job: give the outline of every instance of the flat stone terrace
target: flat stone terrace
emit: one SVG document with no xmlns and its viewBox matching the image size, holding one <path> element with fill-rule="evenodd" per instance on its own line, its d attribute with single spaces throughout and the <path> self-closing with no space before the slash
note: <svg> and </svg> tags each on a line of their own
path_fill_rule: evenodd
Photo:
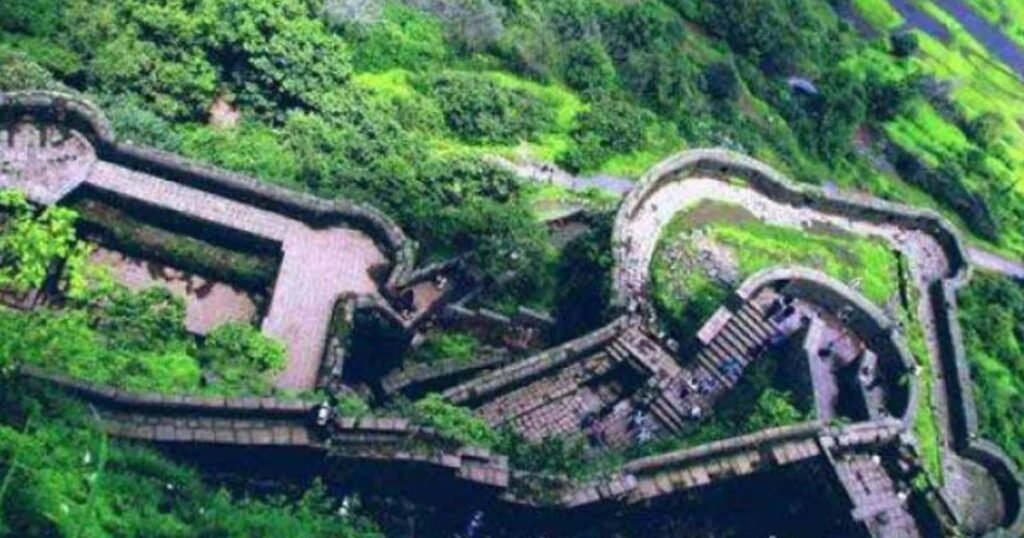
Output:
<svg viewBox="0 0 1024 538">
<path fill-rule="evenodd" d="M 317 229 L 292 218 L 165 179 L 97 159 L 95 151 L 83 135 L 63 129 L 22 123 L 8 127 L 0 144 L 0 187 L 21 189 L 37 203 L 52 204 L 82 184 L 123 197 L 174 211 L 200 221 L 242 231 L 281 244 L 283 260 L 263 328 L 265 333 L 284 342 L 288 350 L 288 366 L 275 382 L 281 389 L 308 389 L 314 386 L 325 346 L 326 334 L 335 300 L 344 293 L 376 294 L 379 288 L 369 274 L 373 267 L 387 263 L 387 259 L 369 235 L 351 228 L 341 227 Z"/>
</svg>

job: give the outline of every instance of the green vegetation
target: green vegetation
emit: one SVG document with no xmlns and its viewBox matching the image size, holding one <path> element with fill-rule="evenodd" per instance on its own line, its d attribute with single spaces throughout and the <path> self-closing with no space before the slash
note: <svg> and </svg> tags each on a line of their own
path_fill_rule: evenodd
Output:
<svg viewBox="0 0 1024 538">
<path fill-rule="evenodd" d="M 269 288 L 276 278 L 279 256 L 268 249 L 246 252 L 193 237 L 195 230 L 188 230 L 186 226 L 161 226 L 156 222 L 157 212 L 140 210 L 132 211 L 98 199 L 85 197 L 72 201 L 68 206 L 78 214 L 77 225 L 84 238 L 130 255 L 167 264 L 173 267 L 230 283 L 250 290 L 263 291 Z"/>
<path fill-rule="evenodd" d="M 656 304 L 672 331 L 683 338 L 692 335 L 722 302 L 728 293 L 744 279 L 763 269 L 779 265 L 800 265 L 815 268 L 847 284 L 859 283 L 859 288 L 867 298 L 879 305 L 884 305 L 899 292 L 897 257 L 883 240 L 858 237 L 834 228 L 795 229 L 764 223 L 740 208 L 718 203 L 704 202 L 694 208 L 676 215 L 665 229 L 652 263 L 653 296 Z M 717 250 L 731 259 L 722 263 L 733 268 L 703 266 L 697 261 L 700 248 Z M 730 269 L 735 273 L 731 282 L 711 276 L 710 268 L 719 274 Z"/>
<path fill-rule="evenodd" d="M 133 536 L 212 536 L 238 538 L 257 536 L 283 536 L 365 538 L 384 536 L 360 515 L 337 516 L 337 503 L 318 482 L 308 489 L 294 486 L 269 496 L 253 497 L 208 486 L 195 471 L 174 464 L 152 450 L 112 440 L 96 429 L 94 420 L 84 405 L 25 383 L 9 380 L 0 382 L 0 528 L 0 535 L 25 537 L 48 536 L 126 537 Z"/>
<path fill-rule="evenodd" d="M 1021 285 L 1007 278 L 978 272 L 967 287 L 960 292 L 961 318 L 974 386 L 974 398 L 977 405 L 980 422 L 980 435 L 997 443 L 1020 467 L 1024 468 L 1024 423 L 1020 418 L 1020 410 L 1024 408 L 1024 292 Z"/>
<path fill-rule="evenodd" d="M 0 308 L 0 356 L 82 379 L 132 390 L 171 393 L 200 393 L 226 395 L 270 394 L 272 375 L 283 366 L 283 347 L 249 326 L 226 325 L 213 331 L 207 341 L 199 346 L 184 330 L 184 303 L 161 288 L 152 288 L 138 293 L 120 289 L 109 291 L 101 298 L 63 309 L 41 308 L 27 314 Z"/>
<path fill-rule="evenodd" d="M 8 190 L 0 190 L 0 288 L 17 293 L 23 293 L 38 289 L 56 272 L 58 262 L 66 266 L 64 282 L 70 294 L 82 293 L 84 284 L 81 273 L 88 255 L 88 248 L 77 241 L 74 226 L 76 214 L 64 208 L 52 207 L 37 212 L 20 193 Z"/>
<path fill-rule="evenodd" d="M 450 360 L 465 363 L 469 362 L 479 357 L 481 343 L 472 334 L 455 332 L 432 332 L 427 335 L 426 341 L 420 346 L 414 350 L 411 357 L 413 361 L 430 364 L 440 361 Z"/>
<path fill-rule="evenodd" d="M 966 0 L 967 4 L 983 17 L 1001 28 L 1009 38 L 1017 42 L 1020 46 L 1024 47 L 1024 10 L 1020 9 L 1020 5 L 1012 0 Z"/>
<path fill-rule="evenodd" d="M 488 448 L 494 448 L 499 443 L 499 435 L 488 423 L 473 414 L 471 410 L 448 403 L 438 394 L 430 394 L 413 404 L 412 409 L 413 416 L 423 423 L 436 429 L 440 434 L 464 444 Z"/>
<path fill-rule="evenodd" d="M 920 369 L 917 375 L 920 391 L 913 429 L 921 455 L 926 473 L 936 484 L 942 484 L 944 479 L 942 463 L 942 436 L 940 431 L 939 418 L 933 405 L 936 377 L 937 357 L 933 356 L 926 341 L 924 329 L 918 320 L 914 310 L 901 309 L 902 318 L 901 323 L 908 348 Z M 916 304 L 920 300 L 917 288 L 911 288 L 911 304 Z"/>
<path fill-rule="evenodd" d="M 40 289 L 45 281 L 68 283 L 50 292 L 58 300 L 25 313 L 0 307 L 0 369 L 7 370 L 15 364 L 29 364 L 78 378 L 129 389 L 177 393 L 202 392 L 219 394 L 268 393 L 270 377 L 284 366 L 284 346 L 264 336 L 251 326 L 229 324 L 214 330 L 200 346 L 184 329 L 185 307 L 183 300 L 162 288 L 152 288 L 137 293 L 116 285 L 105 275 L 88 270 L 85 260 L 88 249 L 75 235 L 76 212 L 59 206 L 35 212 L 22 196 L 11 191 L 0 191 L 6 210 L 0 230 L 0 250 L 3 254 L 3 288 L 13 290 Z"/>
</svg>

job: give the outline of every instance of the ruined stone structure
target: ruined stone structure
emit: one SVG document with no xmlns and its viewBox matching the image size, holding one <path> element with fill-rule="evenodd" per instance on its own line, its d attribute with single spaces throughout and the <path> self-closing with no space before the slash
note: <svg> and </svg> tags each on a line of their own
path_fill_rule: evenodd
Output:
<svg viewBox="0 0 1024 538">
<path fill-rule="evenodd" d="M 617 215 L 613 240 L 616 262 L 613 285 L 616 302 L 632 311 L 644 311 L 648 286 L 648 268 L 659 232 L 675 212 L 696 202 L 693 195 L 721 194 L 749 209 L 771 211 L 775 206 L 791 208 L 790 218 L 804 223 L 824 218 L 850 226 L 854 232 L 883 236 L 899 246 L 914 264 L 918 284 L 927 292 L 918 313 L 932 330 L 928 337 L 934 347 L 942 373 L 936 379 L 934 394 L 908 396 L 911 409 L 916 398 L 929 398 L 939 409 L 946 448 L 943 454 L 946 469 L 975 468 L 964 472 L 968 476 L 986 476 L 977 487 L 990 480 L 996 487 L 1003 507 L 985 521 L 976 521 L 969 503 L 973 494 L 960 491 L 946 499 L 962 525 L 977 533 L 1002 528 L 1014 535 L 1024 534 L 1021 475 L 1012 463 L 994 444 L 977 441 L 977 421 L 970 390 L 971 385 L 956 310 L 956 289 L 965 284 L 970 276 L 970 263 L 962 241 L 954 227 L 936 213 L 866 197 L 848 195 L 795 184 L 765 164 L 727 150 L 697 150 L 682 153 L 655 166 L 626 197 Z M 890 348 L 894 356 L 905 356 L 899 340 L 883 336 L 875 341 Z M 744 182 L 745 189 L 727 183 L 733 179 Z M 830 297 L 819 288 L 809 295 Z M 686 191 L 689 184 L 697 185 L 693 192 Z"/>
<path fill-rule="evenodd" d="M 60 387 L 93 404 L 107 432 L 120 437 L 169 445 L 236 447 L 292 447 L 343 465 L 371 462 L 419 472 L 442 472 L 452 480 L 480 488 L 511 504 L 571 510 L 606 506 L 627 507 L 763 471 L 810 461 L 828 464 L 848 498 L 851 517 L 869 536 L 923 536 L 921 505 L 904 484 L 914 464 L 892 460 L 894 454 L 914 453 L 910 426 L 920 398 L 930 398 L 943 412 L 947 465 L 974 466 L 1000 497 L 997 509 L 973 520 L 955 499 L 939 496 L 960 527 L 979 533 L 1000 529 L 1024 536 L 1021 474 L 997 447 L 977 438 L 977 420 L 956 310 L 955 291 L 971 274 L 962 242 L 952 226 L 932 212 L 795 185 L 763 163 L 723 150 L 702 150 L 680 154 L 653 168 L 627 196 L 615 220 L 613 291 L 622 316 L 590 334 L 515 362 L 506 356 L 484 357 L 472 364 L 403 370 L 380 381 L 385 396 L 455 379 L 469 379 L 444 391 L 446 400 L 471 407 L 493 424 L 511 426 L 530 439 L 581 433 L 612 447 L 628 446 L 640 437 L 685 431 L 714 410 L 714 402 L 736 384 L 746 368 L 781 338 L 806 336 L 808 327 L 771 315 L 772 305 L 783 298 L 836 314 L 881 372 L 884 403 L 873 406 L 867 420 L 840 427 L 818 421 L 767 430 L 631 462 L 595 483 L 557 487 L 542 499 L 525 493 L 529 475 L 509 468 L 507 458 L 458 443 L 401 418 L 318 417 L 319 408 L 299 402 L 262 398 L 219 398 L 134 394 L 28 369 L 24 376 Z M 455 266 L 444 264 L 413 271 L 415 246 L 390 219 L 373 209 L 345 201 L 325 201 L 279 189 L 154 150 L 120 142 L 97 110 L 77 98 L 51 93 L 0 94 L 0 187 L 22 189 L 36 204 L 56 204 L 78 188 L 92 189 L 278 245 L 283 259 L 263 330 L 288 342 L 290 361 L 278 384 L 283 387 L 341 389 L 353 312 L 371 308 L 406 330 L 437 315 L 456 292 L 441 283 Z M 661 228 L 680 208 L 711 192 L 766 210 L 786 209 L 786 219 L 835 219 L 857 232 L 885 237 L 909 254 L 919 283 L 927 289 L 920 313 L 934 325 L 932 337 L 942 371 L 934 394 L 921 394 L 913 378 L 914 364 L 896 325 L 856 291 L 817 272 L 800 268 L 776 268 L 749 278 L 682 350 L 646 324 L 649 263 Z M 456 306 L 448 314 L 471 322 L 515 322 Z M 517 322 L 542 328 L 549 320 L 539 313 L 522 312 Z M 888 381 L 902 377 L 913 380 L 902 388 Z M 879 399 L 864 387 L 864 400 Z M 743 180 L 743 188 L 721 180 Z"/>
<path fill-rule="evenodd" d="M 141 204 L 161 208 L 205 224 L 217 226 L 280 245 L 283 259 L 267 316 L 262 325 L 265 332 L 287 342 L 289 363 L 277 382 L 283 388 L 306 389 L 314 386 L 324 348 L 327 324 L 336 297 L 344 293 L 394 295 L 411 273 L 413 245 L 390 219 L 371 208 L 344 201 L 328 202 L 266 185 L 246 177 L 213 169 L 158 151 L 119 142 L 100 112 L 84 101 L 58 93 L 0 94 L 0 121 L 5 133 L 0 149 L 0 187 L 21 189 L 37 204 L 55 204 L 76 189 L 84 186 Z M 387 264 L 392 268 L 386 283 L 376 283 L 370 275 L 375 267 Z"/>
</svg>

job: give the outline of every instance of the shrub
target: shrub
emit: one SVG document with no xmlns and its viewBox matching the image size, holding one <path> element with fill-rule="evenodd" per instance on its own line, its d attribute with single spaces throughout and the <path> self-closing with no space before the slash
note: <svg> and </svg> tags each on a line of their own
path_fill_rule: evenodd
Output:
<svg viewBox="0 0 1024 538">
<path fill-rule="evenodd" d="M 192 126 L 182 130 L 181 151 L 187 156 L 239 172 L 266 179 L 279 184 L 296 184 L 299 176 L 300 164 L 293 153 L 287 150 L 274 130 L 261 124 L 251 123 L 244 123 L 241 128 L 229 130 L 203 126 Z"/>
<path fill-rule="evenodd" d="M 438 432 L 461 443 L 488 448 L 494 448 L 499 443 L 499 435 L 487 422 L 476 416 L 468 409 L 448 403 L 439 394 L 430 394 L 414 404 L 414 412 L 419 420 L 429 426 L 436 428 Z"/>
<path fill-rule="evenodd" d="M 356 44 L 353 48 L 353 63 L 359 71 L 383 71 L 394 68 L 404 68 L 414 70 L 425 70 L 430 66 L 440 64 L 449 55 L 441 21 L 431 16 L 396 2 L 387 2 L 379 20 L 369 25 L 349 25 L 344 28 L 344 35 Z"/>
<path fill-rule="evenodd" d="M 566 46 L 564 65 L 562 69 L 563 77 L 568 85 L 578 90 L 585 92 L 600 91 L 610 89 L 616 84 L 617 74 L 611 58 L 600 41 L 596 39 L 584 39 L 571 42 Z"/>
<path fill-rule="evenodd" d="M 577 125 L 573 128 L 572 135 L 576 145 L 567 152 L 559 157 L 560 164 L 573 171 L 597 169 L 605 160 L 614 155 L 625 153 L 641 148 L 646 143 L 646 131 L 655 120 L 655 116 L 648 111 L 623 100 L 603 96 L 577 117 Z"/>
<path fill-rule="evenodd" d="M 522 139 L 532 138 L 539 134 L 552 119 L 552 113 L 540 99 L 523 90 L 504 87 L 487 75 L 459 72 L 447 72 L 429 78 L 421 83 L 438 102 L 444 115 L 446 123 L 455 134 L 470 141 L 497 143 L 512 143 Z"/>
<path fill-rule="evenodd" d="M 902 58 L 910 56 L 917 52 L 919 45 L 919 41 L 917 35 L 911 31 L 901 31 L 891 34 L 890 39 L 893 55 Z"/>
<path fill-rule="evenodd" d="M 185 302 L 163 287 L 153 287 L 139 292 L 132 292 L 124 288 L 115 288 L 108 296 L 101 300 L 99 305 L 92 314 L 92 326 L 105 337 L 109 346 L 114 349 L 129 352 L 180 347 L 187 337 L 184 327 L 185 313 Z"/>
<path fill-rule="evenodd" d="M 412 359 L 420 362 L 431 363 L 439 361 L 452 360 L 462 362 L 468 362 L 477 357 L 480 347 L 480 343 L 472 334 L 464 333 L 430 333 L 427 338 L 426 342 L 416 349 Z"/>
<path fill-rule="evenodd" d="M 215 329 L 207 336 L 197 355 L 202 365 L 217 378 L 217 383 L 227 390 L 233 390 L 240 393 L 258 393 L 265 392 L 269 377 L 283 369 L 285 362 L 285 348 L 281 343 L 262 334 L 250 325 L 238 323 L 227 323 Z"/>
<path fill-rule="evenodd" d="M 60 85 L 48 71 L 36 63 L 31 61 L 22 54 L 10 53 L 4 53 L 0 48 L 0 91 L 6 92 L 12 91 L 60 89 Z"/>
</svg>

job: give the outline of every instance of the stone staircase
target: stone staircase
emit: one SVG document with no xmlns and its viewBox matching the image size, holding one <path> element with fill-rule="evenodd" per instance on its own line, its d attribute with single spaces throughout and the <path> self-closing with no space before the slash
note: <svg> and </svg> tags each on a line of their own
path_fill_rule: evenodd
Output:
<svg viewBox="0 0 1024 538">
<path fill-rule="evenodd" d="M 764 314 L 756 304 L 747 301 L 741 308 L 734 312 L 729 320 L 723 327 L 696 355 L 696 362 L 717 381 L 727 388 L 733 387 L 739 380 L 744 369 L 763 351 L 774 336 L 781 333 L 773 322 L 765 318 Z"/>
</svg>

